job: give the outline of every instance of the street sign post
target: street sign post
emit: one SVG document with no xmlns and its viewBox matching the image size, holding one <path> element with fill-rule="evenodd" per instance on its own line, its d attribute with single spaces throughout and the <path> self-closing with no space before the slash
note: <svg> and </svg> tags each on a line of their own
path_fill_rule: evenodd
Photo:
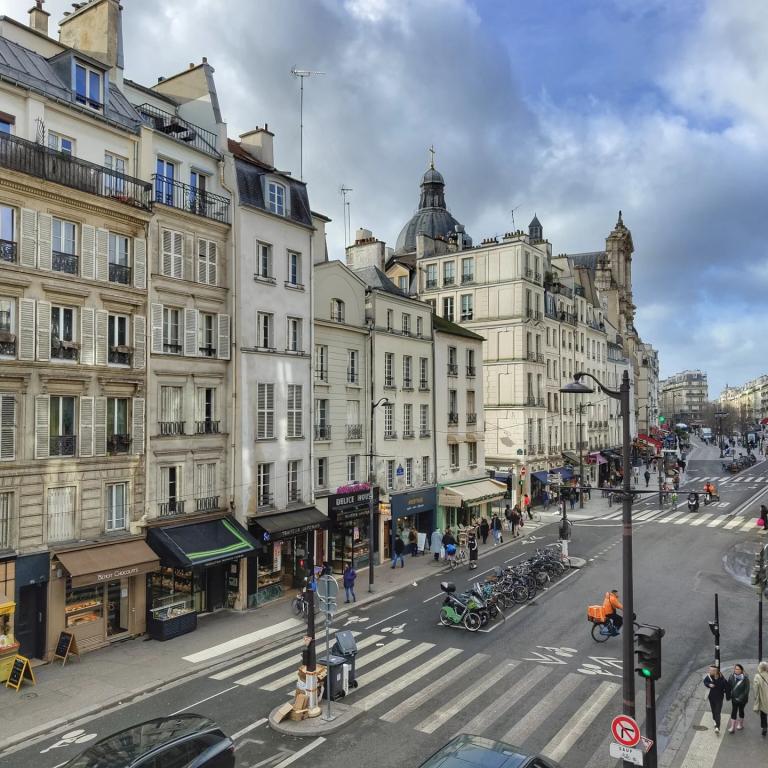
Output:
<svg viewBox="0 0 768 768">
<path fill-rule="evenodd" d="M 643 766 L 644 762 L 644 752 L 640 749 L 623 746 L 613 741 L 610 745 L 609 752 L 611 757 L 618 758 L 635 765 Z"/>
<path fill-rule="evenodd" d="M 635 747 L 639 742 L 641 738 L 640 729 L 636 721 L 631 717 L 627 715 L 620 715 L 613 718 L 611 725 L 611 733 L 618 744 L 627 747 Z"/>
<path fill-rule="evenodd" d="M 330 660 L 331 656 L 330 647 L 330 628 L 331 620 L 337 609 L 336 599 L 339 589 L 338 581 L 329 573 L 318 578 L 317 594 L 320 599 L 321 609 L 325 615 L 326 674 L 327 709 L 323 719 L 327 721 L 333 721 L 331 709 L 331 675 Z"/>
</svg>

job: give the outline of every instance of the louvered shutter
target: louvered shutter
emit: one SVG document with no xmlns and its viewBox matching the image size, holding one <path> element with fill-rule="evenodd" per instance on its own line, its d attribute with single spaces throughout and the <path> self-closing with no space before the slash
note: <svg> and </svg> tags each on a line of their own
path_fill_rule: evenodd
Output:
<svg viewBox="0 0 768 768">
<path fill-rule="evenodd" d="M 109 313 L 105 310 L 97 310 L 95 314 L 95 353 L 94 357 L 96 365 L 107 365 L 108 355 L 108 323 Z"/>
<path fill-rule="evenodd" d="M 107 283 L 109 279 L 109 269 L 108 265 L 109 259 L 109 233 L 107 229 L 98 228 L 96 231 L 96 279 Z"/>
<path fill-rule="evenodd" d="M 257 384 L 257 440 L 266 437 L 266 418 L 264 413 L 266 405 L 266 384 Z"/>
<path fill-rule="evenodd" d="M 22 298 L 19 301 L 19 318 L 18 359 L 24 361 L 30 361 L 34 360 L 35 354 L 35 300 Z"/>
<path fill-rule="evenodd" d="M 140 289 L 146 289 L 146 271 L 147 267 L 146 260 L 146 239 L 134 238 L 133 243 L 133 283 L 135 288 Z"/>
<path fill-rule="evenodd" d="M 21 214 L 20 235 L 21 239 L 20 256 L 20 265 L 28 267 L 36 267 L 37 243 L 37 211 L 29 209 L 21 209 Z"/>
<path fill-rule="evenodd" d="M 49 395 L 39 395 L 35 397 L 35 459 L 49 458 L 50 443 L 49 420 Z"/>
<path fill-rule="evenodd" d="M 37 302 L 37 359 L 40 361 L 49 361 L 51 348 L 51 303 L 41 300 Z"/>
<path fill-rule="evenodd" d="M 94 308 L 90 307 L 83 307 L 81 310 L 81 337 L 80 360 L 82 364 L 89 365 L 94 365 Z"/>
<path fill-rule="evenodd" d="M 132 403 L 132 453 L 136 455 L 140 455 L 144 453 L 145 417 L 145 402 L 144 398 L 133 398 Z"/>
<path fill-rule="evenodd" d="M 96 231 L 95 227 L 91 225 L 83 224 L 81 228 L 81 277 L 89 279 L 93 279 L 95 274 L 96 243 Z"/>
<path fill-rule="evenodd" d="M 184 331 L 183 336 L 184 342 L 184 356 L 198 356 L 198 311 L 195 309 L 184 309 Z"/>
<path fill-rule="evenodd" d="M 52 227 L 53 217 L 49 214 L 39 213 L 37 217 L 38 231 L 38 256 L 37 260 L 39 268 L 43 270 L 52 270 Z"/>
<path fill-rule="evenodd" d="M 208 241 L 208 267 L 207 282 L 211 285 L 217 285 L 217 247 L 216 242 Z"/>
<path fill-rule="evenodd" d="M 184 238 L 182 234 L 177 232 L 173 232 L 173 257 L 172 276 L 180 279 L 184 279 Z"/>
<path fill-rule="evenodd" d="M 107 398 L 103 397 L 96 397 L 94 401 L 94 426 L 93 430 L 94 448 L 94 455 L 99 457 L 107 454 Z"/>
<path fill-rule="evenodd" d="M 230 316 L 227 314 L 217 314 L 217 355 L 219 359 L 230 360 Z"/>
<path fill-rule="evenodd" d="M 16 399 L 14 394 L 2 394 L 0 397 L 0 460 L 11 460 L 16 458 Z"/>
<path fill-rule="evenodd" d="M 161 261 L 160 270 L 163 275 L 168 276 L 173 276 L 173 232 L 164 228 L 161 233 Z"/>
<path fill-rule="evenodd" d="M 198 239 L 198 251 L 197 274 L 197 281 L 200 283 L 208 283 L 208 278 L 207 260 L 208 254 L 208 241 L 202 239 Z"/>
<path fill-rule="evenodd" d="M 79 454 L 82 457 L 89 457 L 93 455 L 94 419 L 94 398 L 89 396 L 87 397 L 80 397 L 79 402 L 80 417 L 79 436 L 79 445 L 80 449 Z"/>
<path fill-rule="evenodd" d="M 136 369 L 144 369 L 146 362 L 146 317 L 136 314 L 133 318 L 133 345 L 134 349 L 133 356 L 133 367 Z"/>
<path fill-rule="evenodd" d="M 150 306 L 151 318 L 151 343 L 150 350 L 152 354 L 160 354 L 163 350 L 163 304 L 152 303 Z"/>
<path fill-rule="evenodd" d="M 266 400 L 268 413 L 267 416 L 267 434 L 270 438 L 274 436 L 274 384 L 267 384 L 267 396 Z"/>
</svg>

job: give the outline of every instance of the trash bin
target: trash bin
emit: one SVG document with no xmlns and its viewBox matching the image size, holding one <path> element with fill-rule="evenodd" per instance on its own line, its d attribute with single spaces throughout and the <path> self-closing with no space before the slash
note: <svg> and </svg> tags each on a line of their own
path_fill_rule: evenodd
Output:
<svg viewBox="0 0 768 768">
<path fill-rule="evenodd" d="M 316 659 L 319 664 L 327 668 L 327 672 L 326 685 L 329 687 L 324 694 L 324 698 L 328 696 L 328 691 L 330 691 L 330 699 L 335 700 L 341 698 L 347 694 L 349 687 L 349 675 L 350 667 L 347 663 L 344 657 L 331 655 L 331 656 Z"/>
<path fill-rule="evenodd" d="M 350 688 L 357 688 L 355 665 L 355 661 L 358 650 L 352 631 L 346 630 L 341 630 L 336 633 L 336 638 L 330 652 L 334 655 L 342 657 L 349 666 L 349 671 L 348 682 Z"/>
</svg>

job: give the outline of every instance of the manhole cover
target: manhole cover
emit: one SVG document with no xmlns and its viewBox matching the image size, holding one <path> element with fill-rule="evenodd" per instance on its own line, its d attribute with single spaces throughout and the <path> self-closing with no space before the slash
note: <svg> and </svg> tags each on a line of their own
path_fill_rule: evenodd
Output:
<svg viewBox="0 0 768 768">
<path fill-rule="evenodd" d="M 698 731 L 706 731 L 708 730 L 707 726 L 701 725 L 694 725 L 693 724 L 692 729 Z"/>
<path fill-rule="evenodd" d="M 37 698 L 37 694 L 34 692 L 29 692 L 22 695 L 22 698 L 27 699 L 32 699 Z"/>
</svg>

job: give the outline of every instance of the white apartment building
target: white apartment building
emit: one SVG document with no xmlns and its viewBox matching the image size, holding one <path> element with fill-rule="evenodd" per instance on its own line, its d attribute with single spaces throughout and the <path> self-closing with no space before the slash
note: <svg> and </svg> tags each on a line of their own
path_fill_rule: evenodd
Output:
<svg viewBox="0 0 768 768">
<path fill-rule="evenodd" d="M 682 371 L 659 382 L 661 413 L 666 417 L 668 424 L 685 423 L 691 426 L 701 426 L 705 408 L 709 400 L 708 391 L 707 374 L 697 369 Z"/>
<path fill-rule="evenodd" d="M 638 434 L 651 435 L 651 429 L 658 427 L 659 403 L 659 368 L 658 353 L 650 343 L 642 343 L 640 347 L 639 357 L 640 355 L 639 377 L 637 381 L 636 416 L 638 424 Z"/>
</svg>

